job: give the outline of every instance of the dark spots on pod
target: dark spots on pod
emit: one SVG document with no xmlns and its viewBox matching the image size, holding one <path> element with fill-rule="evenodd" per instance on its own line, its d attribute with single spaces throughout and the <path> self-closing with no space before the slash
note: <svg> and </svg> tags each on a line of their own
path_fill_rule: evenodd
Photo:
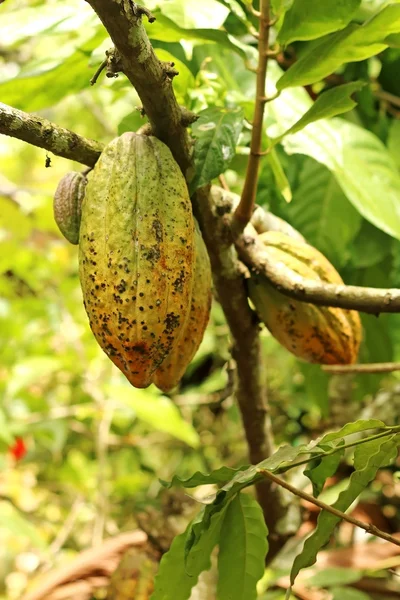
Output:
<svg viewBox="0 0 400 600">
<path fill-rule="evenodd" d="M 140 306 L 139 309 L 142 313 L 144 311 L 144 307 L 142 306 Z"/>
<path fill-rule="evenodd" d="M 175 314 L 176 313 L 167 313 L 166 317 L 164 321 L 165 326 L 164 333 L 168 334 L 173 332 L 178 326 L 179 328 L 180 320 L 180 316 Z"/>
<path fill-rule="evenodd" d="M 142 355 L 146 354 L 147 348 L 146 349 L 146 344 L 142 343 L 139 343 L 132 346 L 132 351 Z"/>
<path fill-rule="evenodd" d="M 179 277 L 175 279 L 175 280 L 172 284 L 173 289 L 174 287 L 175 292 L 183 292 L 183 286 L 186 278 L 185 275 L 185 271 L 183 270 L 181 270 Z"/>
<path fill-rule="evenodd" d="M 153 223 L 152 224 L 152 229 L 157 242 L 160 243 L 163 241 L 163 228 L 161 223 L 158 219 L 154 219 Z"/>
<path fill-rule="evenodd" d="M 116 290 L 121 294 L 125 293 L 125 292 L 127 288 L 127 284 L 125 280 L 123 279 L 122 278 L 118 286 L 116 286 Z"/>
</svg>

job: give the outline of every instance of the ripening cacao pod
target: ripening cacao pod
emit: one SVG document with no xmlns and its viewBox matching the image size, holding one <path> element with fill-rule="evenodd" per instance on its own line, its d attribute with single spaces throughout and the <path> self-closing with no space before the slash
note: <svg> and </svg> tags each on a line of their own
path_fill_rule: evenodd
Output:
<svg viewBox="0 0 400 600">
<path fill-rule="evenodd" d="M 144 388 L 152 383 L 155 370 L 173 349 L 184 327 L 190 308 L 194 269 L 194 221 L 186 182 L 168 147 L 156 138 L 127 132 L 107 145 L 90 175 L 82 208 L 79 260 L 80 266 L 80 278 L 85 306 L 93 333 L 103 350 L 135 387 Z"/>
<path fill-rule="evenodd" d="M 209 257 L 199 228 L 196 221 L 195 246 L 195 257 L 194 278 L 190 312 L 182 332 L 175 346 L 168 356 L 157 369 L 154 375 L 154 382 L 159 389 L 166 392 L 174 388 L 183 376 L 189 364 L 200 346 L 209 318 L 211 306 L 211 290 L 212 278 Z"/>
<path fill-rule="evenodd" d="M 249 295 L 259 316 L 274 337 L 288 350 L 299 358 L 312 363 L 325 364 L 350 364 L 356 361 L 361 340 L 361 324 L 358 312 L 339 308 L 319 306 L 289 298 L 272 287 L 263 275 L 252 274 L 249 280 Z M 343 280 L 325 256 L 311 246 L 293 239 L 279 232 L 262 233 L 259 238 L 264 244 L 269 259 L 277 264 L 280 262 L 305 279 L 320 280 L 328 283 L 343 284 Z"/>
<path fill-rule="evenodd" d="M 53 201 L 53 210 L 55 220 L 62 234 L 70 243 L 75 245 L 79 243 L 79 233 L 81 217 L 81 207 L 85 192 L 87 180 L 83 174 L 78 172 L 69 172 L 60 180 L 55 193 Z"/>
</svg>

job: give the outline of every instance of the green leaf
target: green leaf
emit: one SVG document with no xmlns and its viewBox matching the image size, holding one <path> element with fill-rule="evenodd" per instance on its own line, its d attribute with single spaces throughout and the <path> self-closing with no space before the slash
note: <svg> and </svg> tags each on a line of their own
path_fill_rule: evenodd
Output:
<svg viewBox="0 0 400 600">
<path fill-rule="evenodd" d="M 363 576 L 363 572 L 358 569 L 339 567 L 332 568 L 325 568 L 308 578 L 307 579 L 307 586 L 319 587 L 320 588 L 330 587 L 336 585 L 344 585 L 354 583 L 360 580 Z"/>
<path fill-rule="evenodd" d="M 165 488 L 170 488 L 176 486 L 181 486 L 185 488 L 191 488 L 203 485 L 225 483 L 234 477 L 237 473 L 247 469 L 249 466 L 243 466 L 237 469 L 235 469 L 224 466 L 213 471 L 209 474 L 205 474 L 198 471 L 190 477 L 186 479 L 182 479 L 175 475 L 171 482 L 167 482 L 161 481 Z"/>
<path fill-rule="evenodd" d="M 304 475 L 308 477 L 312 484 L 314 497 L 317 497 L 321 492 L 328 477 L 330 477 L 335 474 L 344 454 L 344 450 L 343 450 L 319 459 L 317 459 L 311 463 L 308 468 L 304 471 Z"/>
<path fill-rule="evenodd" d="M 306 113 L 293 125 L 285 132 L 277 138 L 270 141 L 275 144 L 281 141 L 286 135 L 295 133 L 301 130 L 309 124 L 319 120 L 332 117 L 343 113 L 353 109 L 356 103 L 351 97 L 353 93 L 361 89 L 366 83 L 358 81 L 336 87 L 321 94 Z"/>
<path fill-rule="evenodd" d="M 19 76 L 4 82 L 0 84 L 0 94 L 2 102 L 26 111 L 36 111 L 56 104 L 67 96 L 78 92 L 85 88 L 90 89 L 90 79 L 91 75 L 88 66 L 90 52 L 100 44 L 107 35 L 103 27 L 98 27 L 97 33 L 70 56 L 65 59 L 61 59 L 43 72 L 34 73 L 30 76 Z"/>
<path fill-rule="evenodd" d="M 145 24 L 149 38 L 162 41 L 175 42 L 180 42 L 184 40 L 198 41 L 205 40 L 226 48 L 232 52 L 233 51 L 244 59 L 247 59 L 247 53 L 252 51 L 250 47 L 248 51 L 246 45 L 239 42 L 223 30 L 203 28 L 205 29 L 185 28 L 178 26 L 174 21 L 158 11 L 153 11 L 156 17 L 156 21 L 150 24 Z"/>
<path fill-rule="evenodd" d="M 374 478 L 379 468 L 387 463 L 388 458 L 392 456 L 400 440 L 400 436 L 392 436 L 388 439 L 379 439 L 371 441 L 356 447 L 354 461 L 356 470 L 351 475 L 348 488 L 341 492 L 333 507 L 343 512 L 347 509 Z M 326 511 L 322 511 L 319 516 L 316 529 L 305 542 L 301 554 L 296 557 L 291 570 L 290 581 L 292 586 L 300 570 L 314 564 L 318 552 L 328 541 L 340 518 Z"/>
<path fill-rule="evenodd" d="M 202 534 L 197 541 L 196 545 L 187 553 L 188 538 L 191 534 L 193 525 L 189 525 L 185 532 L 175 538 L 168 552 L 163 555 L 155 581 L 154 591 L 149 600 L 188 600 L 201 572 L 208 570 L 211 566 L 210 557 L 214 547 L 218 544 L 220 537 L 220 531 L 226 507 L 211 517 L 208 528 L 202 530 Z"/>
<path fill-rule="evenodd" d="M 214 107 L 200 112 L 199 119 L 192 125 L 192 133 L 196 139 L 194 155 L 195 175 L 190 184 L 191 194 L 199 187 L 206 184 L 225 171 L 235 154 L 236 146 L 243 124 L 243 109 L 235 109 L 231 110 Z"/>
<path fill-rule="evenodd" d="M 21 42 L 30 37 L 38 36 L 57 31 L 67 32 L 68 31 L 75 31 L 79 28 L 83 27 L 87 27 L 95 22 L 97 18 L 90 7 L 82 4 L 75 0 L 74 2 L 62 3 L 58 3 L 56 11 L 52 5 L 46 6 L 44 3 L 40 8 L 40 13 L 37 7 L 31 7 L 19 8 L 13 11 L 1 13 L 2 33 L 2 46 L 9 47 Z"/>
<path fill-rule="evenodd" d="M 342 29 L 347 25 L 361 4 L 361 0 L 324 0 L 324 2 L 317 3 L 312 0 L 294 0 L 292 6 L 285 15 L 282 27 L 277 38 L 281 44 L 286 45 L 296 40 L 308 40 L 318 38 L 329 33 Z"/>
<path fill-rule="evenodd" d="M 140 114 L 139 110 L 135 110 L 124 117 L 120 122 L 118 126 L 118 136 L 122 135 L 124 132 L 128 132 L 137 131 L 146 122 Z"/>
<path fill-rule="evenodd" d="M 298 180 L 298 184 L 294 192 L 293 201 L 288 208 L 290 223 L 303 234 L 309 243 L 317 248 L 332 262 L 338 267 L 347 262 L 350 252 L 349 245 L 356 238 L 363 220 L 360 214 L 352 205 L 341 189 L 334 176 L 325 166 L 312 159 L 306 159 Z"/>
<path fill-rule="evenodd" d="M 390 34 L 400 32 L 400 5 L 391 4 L 361 26 L 354 23 L 350 24 L 343 30 L 325 37 L 319 43 L 311 44 L 309 49 L 303 53 L 297 62 L 293 64 L 277 82 L 277 89 L 281 90 L 287 87 L 308 85 L 323 79 L 344 64 L 364 60 L 384 50 L 388 45 L 384 39 Z"/>
<path fill-rule="evenodd" d="M 60 369 L 61 363 L 59 359 L 51 356 L 31 356 L 15 364 L 8 382 L 7 391 L 11 397 L 16 395 L 21 389 L 26 388 L 45 377 L 49 377 L 56 371 Z"/>
<path fill-rule="evenodd" d="M 215 0 L 204 0 L 200 3 L 196 0 L 185 0 L 183 3 L 182 0 L 170 0 L 167 2 L 159 3 L 161 12 L 180 27 L 186 29 L 203 29 L 201 28 L 219 29 L 223 24 L 229 13 L 229 8 L 220 3 Z"/>
<path fill-rule="evenodd" d="M 168 397 L 160 395 L 158 392 L 152 390 L 145 391 L 121 385 L 122 386 L 107 386 L 107 391 L 116 403 L 120 403 L 133 409 L 139 419 L 143 420 L 154 429 L 165 432 L 195 448 L 199 445 L 199 439 L 198 435 L 192 426 L 184 420 L 180 414 L 178 409 Z"/>
<path fill-rule="evenodd" d="M 400 193 L 400 175 L 384 144 L 371 132 L 351 123 L 338 119 L 309 125 L 305 130 L 284 139 L 283 144 L 288 153 L 305 153 L 325 165 L 332 171 L 347 197 L 364 218 L 393 237 L 400 239 L 400 213 L 398 209 Z"/>
<path fill-rule="evenodd" d="M 257 596 L 257 582 L 262 578 L 265 568 L 265 557 L 268 550 L 267 535 L 268 533 L 261 508 L 254 498 L 248 494 L 240 493 L 232 500 L 227 509 L 221 528 L 218 561 L 218 568 L 219 572 L 217 594 L 218 598 L 234 600 L 255 600 Z"/>
<path fill-rule="evenodd" d="M 398 168 L 400 169 L 400 120 L 393 120 L 390 127 L 388 139 L 388 149 L 390 153 Z"/>
<path fill-rule="evenodd" d="M 3 411 L 0 408 L 0 440 L 6 444 L 7 446 L 12 444 L 13 442 L 13 434 L 12 436 L 10 425 L 7 420 Z"/>
<path fill-rule="evenodd" d="M 385 427 L 385 423 L 383 421 L 376 419 L 370 419 L 366 420 L 360 419 L 360 420 L 344 425 L 340 430 L 326 434 L 318 441 L 318 445 L 319 445 L 338 440 L 346 436 L 375 429 L 380 429 Z"/>
<path fill-rule="evenodd" d="M 11 532 L 14 536 L 15 540 L 21 540 L 26 539 L 37 548 L 41 550 L 45 550 L 46 544 L 42 532 L 32 525 L 27 518 L 10 503 L 5 501 L 0 503 L 0 529 Z"/>
<path fill-rule="evenodd" d="M 286 202 L 291 202 L 292 198 L 292 193 L 290 185 L 278 156 L 275 148 L 271 148 L 271 151 L 267 154 L 267 159 L 271 168 L 275 181 L 276 185 Z"/>
<path fill-rule="evenodd" d="M 271 7 L 273 11 L 276 16 L 280 17 L 288 10 L 289 10 L 292 5 L 294 0 L 271 0 Z"/>
<path fill-rule="evenodd" d="M 330 590 L 331 595 L 331 600 L 373 600 L 372 596 L 360 590 L 348 587 L 349 588 L 339 586 L 337 587 L 332 587 Z"/>
<path fill-rule="evenodd" d="M 327 167 L 335 176 L 344 193 L 357 210 L 370 222 L 390 235 L 400 239 L 400 211 L 398 210 L 400 183 L 400 175 L 387 149 L 373 133 L 356 125 L 337 118 L 327 120 L 322 120 L 310 124 L 300 131 L 283 139 L 283 146 L 288 154 L 298 153 L 310 156 Z M 271 123 L 267 130 L 268 137 L 275 137 L 293 125 L 311 105 L 311 101 L 307 93 L 302 89 L 283 91 L 277 99 L 267 105 L 267 122 Z M 282 70 L 271 62 L 270 77 L 272 83 Z"/>
</svg>

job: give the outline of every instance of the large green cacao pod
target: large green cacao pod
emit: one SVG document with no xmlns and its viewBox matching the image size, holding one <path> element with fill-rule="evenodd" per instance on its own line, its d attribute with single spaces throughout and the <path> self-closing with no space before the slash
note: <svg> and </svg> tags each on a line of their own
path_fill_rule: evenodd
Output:
<svg viewBox="0 0 400 600">
<path fill-rule="evenodd" d="M 55 193 L 53 201 L 53 210 L 55 220 L 62 234 L 70 243 L 75 245 L 79 243 L 79 233 L 81 217 L 81 207 L 85 192 L 87 180 L 83 174 L 78 172 L 69 172 L 60 180 Z"/>
<path fill-rule="evenodd" d="M 325 364 L 350 364 L 356 361 L 361 340 L 361 324 L 358 312 L 338 308 L 318 306 L 292 299 L 273 288 L 263 275 L 252 274 L 249 280 L 249 294 L 259 316 L 276 339 L 287 349 L 299 358 L 312 363 Z M 311 246 L 296 240 L 279 232 L 262 233 L 259 238 L 264 244 L 266 253 L 272 262 L 281 263 L 306 279 L 317 280 L 337 284 L 343 284 L 343 280 L 325 256 Z"/>
<path fill-rule="evenodd" d="M 183 376 L 187 367 L 193 358 L 201 343 L 209 319 L 212 295 L 211 289 L 212 281 L 211 269 L 208 254 L 199 228 L 196 222 L 195 247 L 195 262 L 194 279 L 190 310 L 186 323 L 176 345 L 168 356 L 157 369 L 154 376 L 154 383 L 163 391 L 167 392 L 174 388 Z"/>
<path fill-rule="evenodd" d="M 183 329 L 190 310 L 194 268 L 194 222 L 187 187 L 183 176 L 168 147 L 154 137 L 125 133 L 106 146 L 89 177 L 83 205 L 80 233 L 80 277 L 84 301 L 91 328 L 100 346 L 135 387 L 144 388 L 152 383 L 154 372 L 172 350 Z"/>
</svg>

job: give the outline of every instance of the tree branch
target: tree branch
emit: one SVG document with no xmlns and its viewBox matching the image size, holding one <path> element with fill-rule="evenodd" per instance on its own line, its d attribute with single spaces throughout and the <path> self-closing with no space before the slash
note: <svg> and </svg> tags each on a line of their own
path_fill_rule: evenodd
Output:
<svg viewBox="0 0 400 600">
<path fill-rule="evenodd" d="M 340 519 L 342 519 L 362 529 L 371 534 L 381 538 L 394 544 L 400 547 L 400 540 L 387 533 L 382 531 L 373 525 L 371 524 L 365 523 L 342 512 L 307 493 L 294 487 L 287 482 L 265 469 L 260 469 L 259 471 L 262 476 L 273 482 L 297 496 L 305 500 L 334 515 Z"/>
<path fill-rule="evenodd" d="M 244 234 L 234 241 L 240 257 L 249 268 L 264 274 L 275 288 L 282 293 L 295 299 L 317 305 L 337 307 L 356 310 L 377 315 L 381 313 L 393 313 L 400 312 L 400 289 L 386 289 L 330 284 L 320 281 L 305 279 L 281 263 L 277 263 L 269 259 L 263 244 L 257 239 L 257 235 L 253 227 L 247 226 Z"/>
<path fill-rule="evenodd" d="M 250 220 L 254 208 L 258 178 L 259 166 L 260 162 L 264 112 L 266 97 L 266 77 L 268 61 L 270 22 L 270 4 L 269 0 L 260 0 L 260 10 L 258 14 L 259 21 L 258 42 L 258 50 L 259 54 L 257 72 L 256 91 L 256 95 L 250 151 L 245 180 L 239 205 L 236 210 L 234 216 L 234 227 L 237 223 L 243 228 Z"/>
<path fill-rule="evenodd" d="M 237 366 L 237 386 L 236 397 L 239 405 L 249 451 L 249 457 L 252 464 L 259 463 L 274 452 L 273 439 L 266 389 L 266 381 L 263 357 L 259 334 L 259 327 L 249 306 L 244 280 L 244 276 L 231 241 L 231 195 L 220 188 L 213 188 L 212 202 L 207 189 L 198 190 L 194 203 L 194 209 L 200 224 L 211 262 L 215 289 L 229 326 L 233 341 L 232 354 Z M 287 510 L 278 488 L 273 489 L 267 482 L 256 483 L 257 496 L 269 531 L 269 549 L 268 560 L 271 560 L 282 547 L 289 536 L 282 532 L 278 534 L 277 525 L 280 519 L 285 516 Z"/>
<path fill-rule="evenodd" d="M 56 155 L 79 162 L 92 168 L 99 157 L 103 147 L 99 142 L 84 138 L 71 131 L 58 126 L 43 118 L 29 114 L 0 103 L 0 134 L 11 136 L 51 152 Z"/>
<path fill-rule="evenodd" d="M 92 7 L 103 23 L 120 55 L 120 61 L 121 69 L 135 88 L 141 100 L 146 114 L 149 120 L 154 135 L 166 143 L 170 148 L 184 175 L 190 165 L 190 146 L 188 134 L 182 124 L 182 114 L 173 91 L 172 80 L 168 67 L 157 58 L 155 54 L 142 22 L 143 10 L 133 1 L 128 2 L 123 0 L 86 0 Z"/>
</svg>

